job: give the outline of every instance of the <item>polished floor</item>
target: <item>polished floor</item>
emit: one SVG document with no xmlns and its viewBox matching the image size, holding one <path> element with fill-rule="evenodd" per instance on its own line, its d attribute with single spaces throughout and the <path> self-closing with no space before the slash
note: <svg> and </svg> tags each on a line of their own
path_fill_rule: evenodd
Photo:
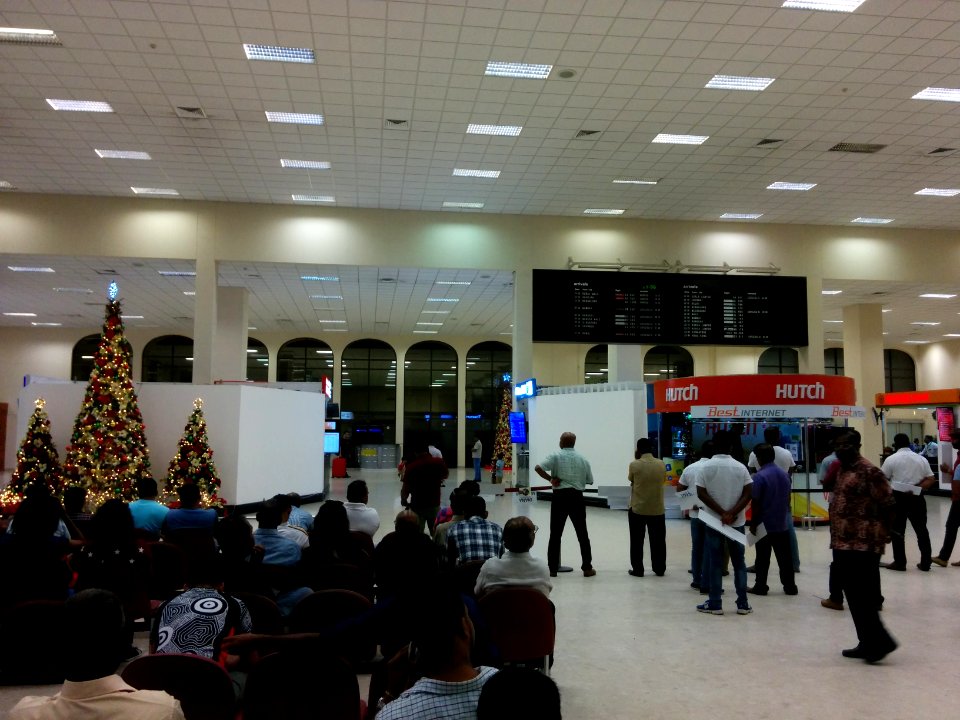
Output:
<svg viewBox="0 0 960 720">
<path fill-rule="evenodd" d="M 769 597 L 750 597 L 755 612 L 747 617 L 734 614 L 731 596 L 724 617 L 696 613 L 701 596 L 689 587 L 689 527 L 687 521 L 667 520 L 668 569 L 665 577 L 629 577 L 627 519 L 624 512 L 590 508 L 588 518 L 597 576 L 587 579 L 579 571 L 557 577 L 552 597 L 557 607 L 556 661 L 552 674 L 561 690 L 565 718 L 641 718 L 648 720 L 686 718 L 794 720 L 833 717 L 849 720 L 897 720 L 956 717 L 956 649 L 960 640 L 960 568 L 934 568 L 925 574 L 915 568 L 918 554 L 912 529 L 907 532 L 908 572 L 881 571 L 886 601 L 882 619 L 901 647 L 875 667 L 841 657 L 840 650 L 857 644 L 850 613 L 822 609 L 818 601 L 827 594 L 828 530 L 798 530 L 802 568 L 797 578 L 800 594 L 791 598 L 780 593 L 773 570 Z M 388 531 L 399 508 L 397 475 L 392 471 L 351 471 L 351 476 L 369 481 L 372 503 L 380 512 L 382 523 L 377 540 Z M 928 497 L 929 527 L 935 552 L 939 548 L 949 500 Z M 522 506 L 541 529 L 533 553 L 545 557 L 550 503 L 538 502 Z M 514 494 L 497 496 L 487 495 L 491 519 L 500 523 L 521 511 Z M 52 693 L 54 688 L 0 688 L 0 712 L 10 708 L 21 695 Z M 563 539 L 563 562 L 579 568 L 579 549 L 569 524 Z M 343 500 L 347 480 L 333 480 L 330 497 Z M 447 489 L 466 476 L 462 469 L 452 473 Z M 732 578 L 724 578 L 728 597 L 732 595 Z"/>
</svg>

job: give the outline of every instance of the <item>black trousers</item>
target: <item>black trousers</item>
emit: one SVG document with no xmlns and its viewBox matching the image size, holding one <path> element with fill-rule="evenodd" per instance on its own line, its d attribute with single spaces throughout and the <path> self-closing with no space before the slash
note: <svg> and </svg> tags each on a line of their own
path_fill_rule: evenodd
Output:
<svg viewBox="0 0 960 720">
<path fill-rule="evenodd" d="M 841 583 L 856 630 L 861 649 L 870 652 L 887 652 L 895 643 L 880 620 L 879 605 L 881 601 L 879 563 L 880 555 L 872 552 L 834 549 L 833 554 L 834 569 Z"/>
<path fill-rule="evenodd" d="M 960 528 L 960 501 L 953 501 L 951 505 L 945 526 L 943 544 L 938 556 L 942 560 L 946 561 L 950 559 L 957 538 L 958 528 Z"/>
<path fill-rule="evenodd" d="M 920 552 L 920 565 L 929 568 L 931 564 L 931 543 L 927 527 L 927 511 L 924 497 L 907 493 L 894 491 L 894 496 L 896 503 L 896 516 L 891 541 L 894 563 L 905 568 L 906 562 L 905 541 L 904 536 L 908 519 L 917 536 L 917 541 Z"/>
<path fill-rule="evenodd" d="M 665 515 L 645 515 L 635 514 L 632 510 L 628 510 L 628 516 L 630 540 L 630 560 L 633 571 L 639 574 L 644 574 L 643 553 L 646 533 L 649 529 L 651 563 L 654 573 L 658 575 L 664 575 L 666 567 L 666 546 Z"/>
<path fill-rule="evenodd" d="M 784 589 L 792 592 L 796 588 L 790 535 L 789 531 L 769 533 L 756 543 L 755 574 L 756 572 L 755 586 L 759 589 L 768 589 L 767 580 L 770 564 L 771 550 L 775 556 L 778 564 L 780 581 Z"/>
<path fill-rule="evenodd" d="M 561 539 L 568 516 L 574 527 L 580 547 L 582 559 L 582 569 L 592 568 L 592 552 L 586 524 L 585 504 L 582 492 L 571 488 L 553 490 L 550 517 L 550 536 L 548 546 L 548 565 L 551 572 L 556 572 L 560 564 L 560 557 Z"/>
</svg>

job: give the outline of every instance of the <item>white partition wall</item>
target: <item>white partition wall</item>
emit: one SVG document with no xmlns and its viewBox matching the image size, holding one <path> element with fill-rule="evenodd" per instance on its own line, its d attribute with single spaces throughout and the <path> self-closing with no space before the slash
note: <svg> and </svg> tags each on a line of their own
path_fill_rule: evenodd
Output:
<svg viewBox="0 0 960 720">
<path fill-rule="evenodd" d="M 575 432 L 577 438 L 576 449 L 590 461 L 596 486 L 628 485 L 627 468 L 633 457 L 637 439 L 647 435 L 646 400 L 645 383 L 625 382 L 619 383 L 546 389 L 538 396 L 528 401 L 530 461 L 530 470 L 550 453 L 558 449 L 560 434 L 565 431 Z M 535 484 L 539 479 L 531 475 L 531 484 Z"/>
<path fill-rule="evenodd" d="M 137 385 L 136 390 L 144 422 L 153 475 L 161 485 L 197 397 L 203 398 L 208 439 L 222 483 L 221 494 L 231 505 L 257 502 L 277 493 L 295 491 L 303 494 L 322 493 L 324 472 L 323 440 L 325 411 L 325 398 L 322 394 L 242 385 L 206 385 L 146 383 Z M 20 392 L 17 433 L 18 441 L 24 436 L 35 398 L 44 396 L 53 439 L 62 460 L 73 429 L 73 424 L 83 399 L 86 382 L 56 384 L 32 383 Z"/>
</svg>

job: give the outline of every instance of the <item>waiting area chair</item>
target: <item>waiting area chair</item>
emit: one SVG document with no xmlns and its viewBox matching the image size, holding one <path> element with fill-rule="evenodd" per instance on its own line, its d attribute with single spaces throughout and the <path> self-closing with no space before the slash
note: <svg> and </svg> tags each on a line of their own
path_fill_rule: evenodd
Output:
<svg viewBox="0 0 960 720">
<path fill-rule="evenodd" d="M 504 664 L 535 662 L 549 675 L 550 657 L 554 649 L 556 627 L 553 606 L 548 598 L 539 591 L 531 588 L 511 587 L 494 590 L 479 599 L 479 606 L 488 624 L 492 640 L 499 650 Z"/>
<path fill-rule="evenodd" d="M 236 699 L 233 682 L 225 669 L 215 662 L 195 655 L 177 654 L 144 655 L 128 664 L 120 673 L 123 680 L 137 689 L 162 690 L 179 700 L 186 720 L 231 720 L 235 719 Z"/>
</svg>

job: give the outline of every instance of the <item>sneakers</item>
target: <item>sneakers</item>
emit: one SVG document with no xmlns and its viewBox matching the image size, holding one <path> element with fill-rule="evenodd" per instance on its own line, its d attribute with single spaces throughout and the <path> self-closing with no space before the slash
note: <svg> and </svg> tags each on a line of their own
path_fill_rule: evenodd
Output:
<svg viewBox="0 0 960 720">
<path fill-rule="evenodd" d="M 595 569 L 591 567 L 589 568 L 583 569 L 583 573 L 584 577 L 592 577 L 596 575 L 597 573 Z"/>
<path fill-rule="evenodd" d="M 881 564 L 881 567 L 891 570 L 898 571 L 906 571 L 905 565 L 901 565 L 895 562 L 891 562 L 889 563 Z"/>
<path fill-rule="evenodd" d="M 696 610 L 702 613 L 716 615 L 723 615 L 724 613 L 721 607 L 711 607 L 708 603 L 704 603 L 696 606 Z"/>
<path fill-rule="evenodd" d="M 842 602 L 836 602 L 831 599 L 827 598 L 828 599 L 822 599 L 820 603 L 822 607 L 829 609 L 840 611 L 844 611 L 844 606 Z"/>
<path fill-rule="evenodd" d="M 747 615 L 752 613 L 753 611 L 752 607 L 748 605 L 743 606 L 738 606 L 737 611 L 737 615 Z"/>
<path fill-rule="evenodd" d="M 941 567 L 947 567 L 949 563 L 945 560 L 938 557 L 931 558 L 931 562 Z"/>
<path fill-rule="evenodd" d="M 756 595 L 761 596 L 766 596 L 768 593 L 768 588 L 764 587 L 760 587 L 756 586 L 746 588 L 747 593 Z"/>
</svg>

